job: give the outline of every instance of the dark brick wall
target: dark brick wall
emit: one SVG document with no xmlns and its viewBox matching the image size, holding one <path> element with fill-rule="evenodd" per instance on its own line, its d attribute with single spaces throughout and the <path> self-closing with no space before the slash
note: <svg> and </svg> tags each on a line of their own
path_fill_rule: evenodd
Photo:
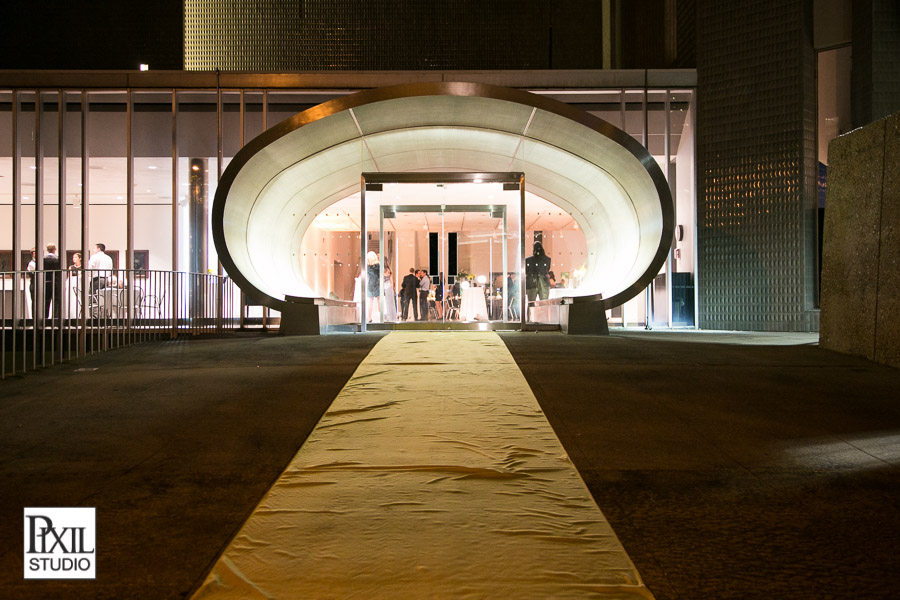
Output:
<svg viewBox="0 0 900 600">
<path fill-rule="evenodd" d="M 799 331 L 817 329 L 816 295 L 815 166 L 815 57 L 811 40 L 812 22 L 811 3 L 807 0 L 752 0 L 740 3 L 697 0 L 698 138 L 698 194 L 699 326 L 709 329 L 776 330 Z"/>
</svg>

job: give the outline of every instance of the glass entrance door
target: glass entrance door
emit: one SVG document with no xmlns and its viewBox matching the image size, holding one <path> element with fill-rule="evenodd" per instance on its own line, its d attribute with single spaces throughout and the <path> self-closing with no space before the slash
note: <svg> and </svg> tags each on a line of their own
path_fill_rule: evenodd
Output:
<svg viewBox="0 0 900 600">
<path fill-rule="evenodd" d="M 444 326 L 454 323 L 518 323 L 520 319 L 520 298 L 518 292 L 521 267 L 521 250 L 519 238 L 521 196 L 518 187 L 504 190 L 502 183 L 406 183 L 386 184 L 366 191 L 367 253 L 374 251 L 383 272 L 378 315 L 368 322 L 391 322 L 397 324 L 418 321 Z M 427 285 L 422 285 L 423 278 L 427 278 Z"/>
<path fill-rule="evenodd" d="M 505 282 L 510 271 L 509 249 L 506 243 L 506 207 L 476 206 L 416 206 L 384 207 L 380 239 L 396 243 L 396 252 L 386 249 L 382 256 L 387 256 L 390 273 L 397 273 L 399 314 L 396 321 L 471 322 L 508 321 L 504 302 Z M 410 293 L 410 269 L 418 279 L 427 278 L 428 284 L 420 286 L 418 299 Z"/>
</svg>

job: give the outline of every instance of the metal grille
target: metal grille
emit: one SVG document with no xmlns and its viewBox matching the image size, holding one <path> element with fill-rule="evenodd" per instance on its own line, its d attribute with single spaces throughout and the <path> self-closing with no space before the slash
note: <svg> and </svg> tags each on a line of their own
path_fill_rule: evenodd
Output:
<svg viewBox="0 0 900 600">
<path fill-rule="evenodd" d="M 229 278 L 214 275 L 182 272 L 138 270 L 93 270 L 62 271 L 40 270 L 36 271 L 7 271 L 0 274 L 0 379 L 91 354 L 153 340 L 172 339 L 185 334 L 216 333 L 234 329 L 240 324 L 236 312 L 237 288 Z"/>
<path fill-rule="evenodd" d="M 186 70 L 410 70 L 583 68 L 602 67 L 597 3 L 584 0 L 562 8 L 540 0 L 455 1 L 388 0 L 361 2 L 355 0 L 186 0 L 184 4 L 184 53 Z M 563 24 L 554 39 L 551 32 L 553 18 Z M 572 24 L 590 21 L 580 28 Z"/>
<path fill-rule="evenodd" d="M 303 4 L 301 0 L 185 0 L 184 5 L 184 65 L 186 70 L 258 70 L 267 71 L 294 70 L 298 68 L 301 40 L 300 29 Z"/>
</svg>

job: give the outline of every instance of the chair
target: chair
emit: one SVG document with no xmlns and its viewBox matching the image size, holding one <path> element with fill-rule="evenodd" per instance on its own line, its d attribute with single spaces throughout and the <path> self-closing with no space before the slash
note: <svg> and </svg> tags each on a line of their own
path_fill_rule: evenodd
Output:
<svg viewBox="0 0 900 600">
<path fill-rule="evenodd" d="M 459 320 L 460 297 L 448 297 L 449 309 L 447 312 L 447 320 Z"/>
<path fill-rule="evenodd" d="M 139 310 L 138 314 L 144 317 L 148 317 L 159 318 L 161 314 L 161 309 L 164 298 L 164 294 L 162 291 L 158 294 L 147 294 L 143 293 L 139 305 Z"/>
<path fill-rule="evenodd" d="M 508 319 L 513 320 L 519 320 L 518 301 L 513 301 L 508 305 L 507 310 Z"/>
</svg>

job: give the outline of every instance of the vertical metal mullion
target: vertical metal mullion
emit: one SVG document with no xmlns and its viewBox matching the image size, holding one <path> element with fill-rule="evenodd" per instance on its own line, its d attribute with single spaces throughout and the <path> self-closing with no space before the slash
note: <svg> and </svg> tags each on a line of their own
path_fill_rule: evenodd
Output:
<svg viewBox="0 0 900 600">
<path fill-rule="evenodd" d="M 670 98 L 671 90 L 666 89 L 664 99 L 665 122 L 664 143 L 664 163 L 666 167 L 665 173 L 668 187 L 673 200 L 673 208 L 676 208 L 676 217 L 675 221 L 677 224 L 677 202 L 674 202 L 676 193 L 672 186 L 671 167 L 671 154 L 670 141 L 671 119 L 670 111 L 671 107 Z M 672 314 L 672 269 L 673 263 L 672 259 L 673 251 L 673 245 L 671 239 L 667 256 L 666 265 L 667 327 L 671 328 L 673 323 Z"/>
<path fill-rule="evenodd" d="M 217 75 L 217 190 L 222 177 L 223 169 L 223 132 L 222 128 L 223 118 L 223 110 L 222 91 L 218 84 L 218 72 Z M 223 309 L 223 301 L 220 292 L 220 288 L 217 281 L 215 288 L 216 294 L 216 330 L 221 332 L 221 325 Z M 223 265 L 217 254 L 217 274 L 219 278 L 223 275 Z"/>
<path fill-rule="evenodd" d="M 13 199 L 12 222 L 13 269 L 12 316 L 12 335 L 11 344 L 12 360 L 11 375 L 16 374 L 16 345 L 19 319 L 18 292 L 19 274 L 22 270 L 21 259 L 21 204 L 20 181 L 21 152 L 18 140 L 18 132 L 19 94 L 18 90 L 12 90 L 12 120 L 11 137 L 12 149 L 12 191 Z M 23 333 L 24 338 L 24 301 L 21 307 Z"/>
<path fill-rule="evenodd" d="M 648 106 L 647 97 L 648 93 L 647 76 L 646 69 L 644 75 L 645 79 L 641 102 L 642 110 L 642 124 L 641 141 L 642 145 L 649 153 L 648 142 Z M 652 299 L 654 280 L 650 280 L 645 295 L 645 328 L 650 329 L 653 321 L 652 308 Z"/>
<path fill-rule="evenodd" d="M 171 273 L 176 273 L 178 269 L 178 236 L 179 232 L 178 213 L 178 169 L 177 136 L 178 107 L 177 102 L 177 90 L 173 88 L 172 93 L 172 213 L 172 244 Z M 175 288 L 176 281 L 174 275 L 169 275 L 168 280 L 168 288 L 170 312 L 171 328 L 170 337 L 174 339 L 177 335 L 177 296 Z M 162 300 L 159 305 L 162 306 Z"/>
<path fill-rule="evenodd" d="M 527 307 L 525 292 L 525 252 L 526 252 L 524 223 L 525 215 L 525 178 L 524 173 L 520 176 L 520 207 L 518 225 L 518 233 L 520 241 L 519 264 L 518 276 L 519 280 L 520 327 L 521 332 L 525 330 Z"/>
<path fill-rule="evenodd" d="M 87 354 L 88 333 L 87 324 L 88 302 L 88 271 L 86 267 L 88 263 L 89 233 L 89 158 L 88 135 L 89 102 L 87 89 L 82 89 L 81 140 L 81 228 L 82 266 L 80 274 L 81 314 L 80 337 L 79 347 L 81 356 Z M 93 336 L 91 336 L 91 354 L 93 351 Z"/>
<path fill-rule="evenodd" d="M 33 344 L 32 367 L 37 369 L 38 337 L 38 323 L 40 323 L 40 338 L 41 366 L 45 366 L 44 346 L 45 338 L 45 323 L 43 317 L 45 294 L 43 263 L 44 236 L 43 169 L 43 151 L 41 135 L 41 127 L 42 101 L 40 89 L 35 89 L 34 95 L 35 107 L 34 112 L 35 176 L 35 268 L 34 279 L 35 289 L 32 299 L 32 338 Z"/>
<path fill-rule="evenodd" d="M 5 293 L 0 293 L 0 318 L 2 318 L 2 326 L 0 326 L 0 380 L 5 379 L 6 366 L 6 325 L 5 321 L 6 309 L 6 298 L 5 287 L 1 290 Z M 6 279 L 5 275 L 2 275 L 4 285 Z"/>
<path fill-rule="evenodd" d="M 621 124 L 621 128 L 627 135 L 626 118 L 626 92 L 625 88 L 621 88 L 620 93 L 620 104 Z M 622 326 L 627 328 L 627 312 L 623 303 L 622 308 Z"/>
<path fill-rule="evenodd" d="M 58 358 L 61 363 L 65 354 L 63 347 L 63 340 L 67 339 L 69 343 L 69 358 L 71 359 L 70 335 L 64 339 L 64 315 L 68 317 L 68 310 L 63 310 L 66 287 L 64 276 L 66 272 L 67 228 L 66 224 L 67 202 L 66 152 L 65 143 L 65 113 L 66 109 L 65 92 L 61 87 L 58 92 L 58 226 L 57 249 L 59 257 L 60 272 L 54 295 L 54 308 L 59 308 L 53 312 L 59 325 L 58 336 Z M 69 334 L 71 330 L 67 329 L 65 333 Z"/>
<path fill-rule="evenodd" d="M 125 298 L 124 314 L 125 324 L 125 330 L 123 334 L 126 339 L 131 336 L 133 325 L 133 299 L 134 273 L 133 269 L 134 261 L 134 184 L 133 121 L 134 106 L 133 91 L 129 88 L 126 93 L 126 183 L 127 187 L 126 202 L 126 255 L 124 269 L 120 272 L 125 278 L 124 294 Z M 121 320 L 123 316 L 121 312 L 123 307 L 117 305 L 117 316 Z M 119 296 L 119 305 L 123 299 Z"/>
<path fill-rule="evenodd" d="M 244 148 L 245 138 L 245 90 L 242 88 L 240 92 L 239 128 L 239 142 L 240 148 Z M 239 320 L 239 328 L 244 330 L 245 322 L 245 311 L 246 313 L 245 297 L 243 289 L 241 289 L 239 299 L 239 309 L 240 313 Z"/>
<path fill-rule="evenodd" d="M 385 305 L 383 283 L 383 277 L 385 256 L 384 249 L 384 216 L 383 207 L 380 207 L 379 214 L 379 255 L 380 259 L 379 264 L 379 279 L 378 283 L 379 295 L 379 313 L 383 324 L 384 321 L 384 315 Z"/>
<path fill-rule="evenodd" d="M 692 166 L 691 199 L 693 224 L 692 229 L 692 241 L 693 293 L 694 297 L 693 312 L 694 329 L 699 329 L 699 260 L 697 248 L 698 232 L 698 209 L 697 186 L 698 179 L 697 170 L 697 122 L 696 97 L 697 93 L 696 88 L 691 91 L 691 100 L 689 104 L 689 117 L 692 128 Z"/>
<path fill-rule="evenodd" d="M 360 287 L 359 299 L 360 297 L 360 332 L 365 333 L 367 329 L 366 324 L 366 277 L 366 266 L 365 262 L 366 248 L 366 222 L 365 175 L 361 174 L 360 213 L 360 248 L 359 263 L 360 267 L 359 282 L 357 285 Z"/>
<path fill-rule="evenodd" d="M 263 90 L 263 100 L 262 115 L 263 121 L 262 126 L 263 132 L 267 131 L 268 127 L 268 89 Z M 266 306 L 262 306 L 262 327 L 265 331 L 267 324 L 269 312 L 269 308 Z"/>
<path fill-rule="evenodd" d="M 509 300 L 508 267 L 507 228 L 508 224 L 506 203 L 504 198 L 502 218 L 502 229 L 501 236 L 502 250 L 501 259 L 503 264 L 502 267 L 502 294 L 501 305 L 502 322 L 508 322 L 509 318 L 507 309 Z"/>
<path fill-rule="evenodd" d="M 21 367 L 22 373 L 25 373 L 27 369 L 27 331 L 24 317 L 25 313 L 27 286 L 27 278 L 23 273 L 21 277 L 22 286 L 21 297 L 21 302 L 23 309 L 23 324 L 21 354 Z"/>
</svg>

